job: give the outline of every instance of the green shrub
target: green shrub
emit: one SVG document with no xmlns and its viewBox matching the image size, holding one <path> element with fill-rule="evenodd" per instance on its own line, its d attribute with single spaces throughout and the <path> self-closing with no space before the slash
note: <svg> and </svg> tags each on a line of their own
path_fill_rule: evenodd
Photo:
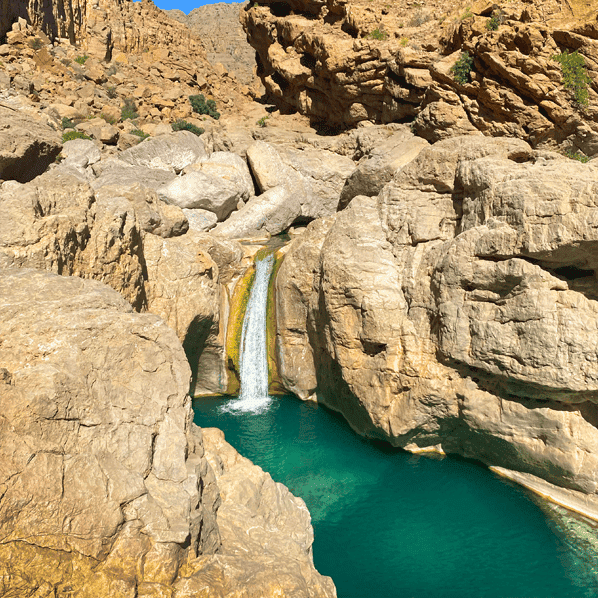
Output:
<svg viewBox="0 0 598 598">
<path fill-rule="evenodd" d="M 125 97 L 123 106 L 121 108 L 121 119 L 124 121 L 129 119 L 133 120 L 139 117 L 137 110 L 137 107 L 134 100 Z"/>
<path fill-rule="evenodd" d="M 116 122 L 116 120 L 112 117 L 106 115 L 102 113 L 100 116 L 103 120 L 109 124 L 114 125 Z"/>
<path fill-rule="evenodd" d="M 471 7 L 467 7 L 465 12 L 461 15 L 460 20 L 465 20 L 473 17 L 474 16 L 471 10 Z"/>
<path fill-rule="evenodd" d="M 490 31 L 495 31 L 499 28 L 500 22 L 500 21 L 497 17 L 493 15 L 486 24 L 486 29 Z"/>
<path fill-rule="evenodd" d="M 65 143 L 72 140 L 77 139 L 90 139 L 92 138 L 83 133 L 78 131 L 73 130 L 71 131 L 65 132 L 62 136 L 62 142 Z"/>
<path fill-rule="evenodd" d="M 135 129 L 130 132 L 130 133 L 139 137 L 143 140 L 149 137 L 150 135 L 139 129 Z"/>
<path fill-rule="evenodd" d="M 171 125 L 173 131 L 179 131 L 184 130 L 189 131 L 193 133 L 198 136 L 204 133 L 204 129 L 196 126 L 184 120 L 178 120 Z"/>
<path fill-rule="evenodd" d="M 208 115 L 212 117 L 217 120 L 220 118 L 220 114 L 216 108 L 216 104 L 214 100 L 206 100 L 203 94 L 189 96 L 189 100 L 193 109 L 193 111 L 199 114 L 203 114 Z"/>
<path fill-rule="evenodd" d="M 43 47 L 43 43 L 41 39 L 37 38 L 34 38 L 30 43 L 31 48 L 35 50 L 39 50 Z"/>
<path fill-rule="evenodd" d="M 75 125 L 75 124 L 72 120 L 67 117 L 63 117 L 61 121 L 61 125 L 63 130 L 68 129 L 74 129 Z"/>
<path fill-rule="evenodd" d="M 587 156 L 578 151 L 573 152 L 572 150 L 568 150 L 563 152 L 566 157 L 576 160 L 582 163 L 587 163 L 591 159 Z"/>
<path fill-rule="evenodd" d="M 259 119 L 256 123 L 259 126 L 263 128 L 264 126 L 265 128 L 267 124 L 267 120 L 270 118 L 270 114 L 267 115 Z"/>
<path fill-rule="evenodd" d="M 552 59 L 560 63 L 562 72 L 562 85 L 571 92 L 576 103 L 580 106 L 587 106 L 589 93 L 588 86 L 592 81 L 588 75 L 583 56 L 576 50 L 570 54 L 566 49 L 563 53 L 552 56 Z"/>
<path fill-rule="evenodd" d="M 455 81 L 463 85 L 468 84 L 471 80 L 471 76 L 470 74 L 473 69 L 473 59 L 468 52 L 463 52 L 459 58 L 450 70 L 453 74 Z"/>
<path fill-rule="evenodd" d="M 75 58 L 75 60 L 78 64 L 83 65 L 85 64 L 89 57 L 88 55 L 83 55 Z"/>
<path fill-rule="evenodd" d="M 388 33 L 382 30 L 379 29 L 381 28 L 377 28 L 368 34 L 368 38 L 377 40 L 382 41 L 387 39 L 388 37 Z"/>
</svg>

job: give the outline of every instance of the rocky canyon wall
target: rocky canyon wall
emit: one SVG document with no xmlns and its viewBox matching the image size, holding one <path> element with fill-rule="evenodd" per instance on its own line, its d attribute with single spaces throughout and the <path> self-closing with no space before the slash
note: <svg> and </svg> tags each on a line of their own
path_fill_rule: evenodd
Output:
<svg viewBox="0 0 598 598">
<path fill-rule="evenodd" d="M 251 4 L 242 14 L 243 26 L 258 57 L 258 72 L 270 97 L 285 111 L 298 111 L 328 128 L 352 126 L 366 120 L 377 122 L 412 121 L 417 134 L 431 141 L 455 135 L 480 131 L 490 136 L 516 136 L 536 146 L 561 145 L 593 155 L 598 151 L 598 114 L 596 110 L 598 83 L 597 25 L 595 12 L 588 3 L 559 1 L 486 3 L 440 2 L 401 2 L 390 4 L 380 1 L 361 0 L 317 2 L 297 0 L 292 2 L 266 1 Z M 561 69 L 552 57 L 564 51 L 577 51 L 583 56 L 589 79 L 589 104 L 578 108 L 569 90 L 563 88 Z M 464 51 L 473 59 L 470 73 L 459 83 L 450 71 Z"/>
<path fill-rule="evenodd" d="M 595 197 L 598 180 L 597 167 L 533 149 L 522 140 L 465 136 L 435 143 L 398 171 L 376 197 L 356 196 L 336 217 L 315 221 L 290 247 L 277 278 L 277 311 L 281 376 L 287 388 L 302 398 L 320 401 L 343 414 L 358 432 L 416 452 L 432 450 L 463 455 L 484 462 L 571 507 L 598 518 L 598 373 L 597 212 Z"/>
</svg>

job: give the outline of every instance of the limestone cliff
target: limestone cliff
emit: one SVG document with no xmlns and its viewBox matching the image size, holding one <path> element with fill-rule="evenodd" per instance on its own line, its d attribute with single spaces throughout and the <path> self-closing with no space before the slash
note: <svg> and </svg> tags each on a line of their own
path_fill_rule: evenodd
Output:
<svg viewBox="0 0 598 598">
<path fill-rule="evenodd" d="M 225 3 L 207 4 L 194 9 L 187 15 L 178 9 L 166 11 L 169 16 L 185 24 L 200 37 L 205 48 L 208 61 L 215 66 L 219 63 L 227 70 L 233 73 L 238 80 L 248 86 L 253 86 L 259 82 L 255 74 L 255 51 L 249 44 L 240 23 L 240 12 L 248 3 Z"/>
<path fill-rule="evenodd" d="M 290 247 L 277 278 L 277 311 L 282 380 L 298 397 L 316 399 L 341 412 L 358 432 L 415 451 L 437 450 L 478 459 L 573 508 L 598 518 L 598 480 L 595 473 L 598 456 L 598 382 L 596 334 L 598 327 L 596 237 L 598 209 L 595 199 L 598 176 L 597 168 L 551 153 L 534 151 L 522 140 L 465 136 L 439 142 L 421 150 L 417 158 L 399 170 L 376 197 L 356 196 L 337 217 L 312 223 Z"/>
<path fill-rule="evenodd" d="M 258 56 L 258 72 L 270 97 L 284 110 L 296 110 L 329 127 L 351 126 L 365 120 L 379 122 L 412 121 L 416 133 L 432 142 L 453 135 L 480 131 L 491 136 L 517 136 L 535 146 L 564 144 L 592 155 L 598 151 L 598 114 L 596 107 L 598 83 L 596 14 L 589 3 L 560 1 L 487 3 L 483 2 L 394 2 L 362 0 L 323 1 L 297 0 L 281 2 L 266 0 L 250 5 L 242 15 L 244 28 Z M 588 106 L 578 110 L 568 90 L 563 88 L 560 67 L 551 57 L 564 51 L 578 51 L 584 58 L 590 81 Z M 464 51 L 473 59 L 471 73 L 460 83 L 450 70 Z"/>
</svg>

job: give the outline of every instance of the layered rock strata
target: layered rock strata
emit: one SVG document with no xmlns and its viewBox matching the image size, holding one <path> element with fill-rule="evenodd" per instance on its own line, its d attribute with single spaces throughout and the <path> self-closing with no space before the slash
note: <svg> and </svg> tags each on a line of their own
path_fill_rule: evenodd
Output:
<svg viewBox="0 0 598 598">
<path fill-rule="evenodd" d="M 595 167 L 534 150 L 522 140 L 470 136 L 441 141 L 425 149 L 373 198 L 358 196 L 334 218 L 311 223 L 302 237 L 293 241 L 277 278 L 277 310 L 281 374 L 287 388 L 302 398 L 314 398 L 341 412 L 358 432 L 415 451 L 435 450 L 464 455 L 516 474 L 539 490 L 539 479 L 548 481 L 542 492 L 595 517 L 598 513 L 596 466 L 598 442 L 596 329 L 598 325 L 596 268 L 597 214 L 594 198 L 598 177 Z"/>
<path fill-rule="evenodd" d="M 218 70 L 225 69 L 234 74 L 238 81 L 250 87 L 255 87 L 259 82 L 255 74 L 255 51 L 248 43 L 240 22 L 240 12 L 248 3 L 225 3 L 207 4 L 193 9 L 188 15 L 177 9 L 166 11 L 169 16 L 186 25 L 200 37 L 206 51 L 206 58 Z"/>
<path fill-rule="evenodd" d="M 158 316 L 134 313 L 130 305 L 117 293 L 100 283 L 30 269 L 0 270 L 0 409 L 0 589 L 3 595 L 33 596 L 52 595 L 131 597 L 136 596 L 195 596 L 208 591 L 211 596 L 229 596 L 241 588 L 246 596 L 279 596 L 282 591 L 304 598 L 335 597 L 333 582 L 316 573 L 310 556 L 313 536 L 305 504 L 230 447 L 219 431 L 209 431 L 206 454 L 200 428 L 193 424 L 188 388 L 190 371 L 181 345 L 174 332 Z"/>
<path fill-rule="evenodd" d="M 401 3 L 391 6 L 386 3 L 361 0 L 317 2 L 305 1 L 282 2 L 267 0 L 246 8 L 242 15 L 243 25 L 258 57 L 258 72 L 269 96 L 284 110 L 298 111 L 327 128 L 350 126 L 365 120 L 379 122 L 414 121 L 414 131 L 432 142 L 446 137 L 480 131 L 491 136 L 518 136 L 535 146 L 564 144 L 590 155 L 596 154 L 598 112 L 594 108 L 597 98 L 596 15 L 583 3 L 545 2 L 534 3 L 512 2 L 498 4 L 451 2 Z M 583 58 L 588 76 L 589 105 L 578 107 L 569 91 L 563 87 L 561 69 L 552 57 L 564 51 L 578 51 Z M 450 71 L 464 51 L 472 58 L 471 70 L 460 83 Z"/>
</svg>

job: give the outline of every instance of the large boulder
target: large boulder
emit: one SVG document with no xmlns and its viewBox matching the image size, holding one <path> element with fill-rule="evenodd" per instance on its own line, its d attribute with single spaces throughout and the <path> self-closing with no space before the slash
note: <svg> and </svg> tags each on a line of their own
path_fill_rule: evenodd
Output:
<svg viewBox="0 0 598 598">
<path fill-rule="evenodd" d="M 150 596 L 194 596 L 206 590 L 213 596 L 247 595 L 274 598 L 282 593 L 300 598 L 335 598 L 333 582 L 314 571 L 311 552 L 313 534 L 305 504 L 227 444 L 219 430 L 207 431 L 209 453 L 205 452 L 201 430 L 192 423 L 191 402 L 187 393 L 190 372 L 183 350 L 173 330 L 155 315 L 134 313 L 130 305 L 117 293 L 100 283 L 29 269 L 0 270 L 0 386 L 0 490 L 0 572 L 4 594 L 23 596 L 58 595 L 65 587 L 76 598 Z"/>
<path fill-rule="evenodd" d="M 297 150 L 290 148 L 279 149 L 268 143 L 261 141 L 257 141 L 247 149 L 247 158 L 260 191 L 263 193 L 275 187 L 283 187 L 293 194 L 301 208 L 300 216 L 309 220 L 334 214 L 338 208 L 340 194 L 347 179 L 355 169 L 355 164 L 351 159 L 326 150 L 312 149 Z"/>
<path fill-rule="evenodd" d="M 170 134 L 147 139 L 141 143 L 124 151 L 120 155 L 121 160 L 132 165 L 170 171 L 177 173 L 181 172 L 185 167 L 207 156 L 202 139 L 189 131 L 181 131 Z"/>
<path fill-rule="evenodd" d="M 0 399 L 3 416 L 0 426 L 0 483 L 4 491 L 0 509 L 1 548 L 0 567 L 4 579 L 16 587 L 71 585 L 77 596 L 129 596 L 139 583 L 170 584 L 188 557 L 215 551 L 220 543 L 215 512 L 219 497 L 216 482 L 203 454 L 201 436 L 192 424 L 188 394 L 189 369 L 176 334 L 156 316 L 136 314 L 120 295 L 98 282 L 57 276 L 46 272 L 17 269 L 0 271 L 0 325 L 5 341 L 0 348 L 2 368 Z"/>
<path fill-rule="evenodd" d="M 0 180 L 15 180 L 22 183 L 28 182 L 45 171 L 50 164 L 54 162 L 62 147 L 60 134 L 44 122 L 17 109 L 4 106 L 0 106 Z"/>
<path fill-rule="evenodd" d="M 170 182 L 162 186 L 157 190 L 160 197 L 166 201 L 181 208 L 192 209 L 203 209 L 213 212 L 217 216 L 219 221 L 225 220 L 237 206 L 242 196 L 242 191 L 236 184 L 218 176 L 198 170 L 175 178 Z"/>
<path fill-rule="evenodd" d="M 176 178 L 176 175 L 172 171 L 144 166 L 132 165 L 119 159 L 107 159 L 93 165 L 92 170 L 95 176 L 90 182 L 94 189 L 100 189 L 103 187 L 109 187 L 117 190 L 119 194 L 128 189 L 136 188 L 140 186 L 147 189 L 156 190 Z"/>
<path fill-rule="evenodd" d="M 264 234 L 275 235 L 289 228 L 294 221 L 301 215 L 301 206 L 298 197 L 285 186 L 270 188 L 260 196 L 253 197 L 239 210 L 235 212 L 224 222 L 216 226 L 212 232 L 216 235 L 231 238 L 241 238 Z"/>
<path fill-rule="evenodd" d="M 393 177 L 396 172 L 416 158 L 423 149 L 429 145 L 423 138 L 415 137 L 408 129 L 396 133 L 376 146 L 358 163 L 357 167 L 345 183 L 340 196 L 339 209 L 344 209 L 353 198 L 358 195 L 374 196 L 378 194 L 382 189 Z"/>
<path fill-rule="evenodd" d="M 214 151 L 209 157 L 200 159 L 199 161 L 189 166 L 184 171 L 184 175 L 189 172 L 200 171 L 210 175 L 224 179 L 239 188 L 240 194 L 240 199 L 245 201 L 256 194 L 251 174 L 246 162 L 238 155 L 230 152 L 218 151 Z"/>
</svg>

